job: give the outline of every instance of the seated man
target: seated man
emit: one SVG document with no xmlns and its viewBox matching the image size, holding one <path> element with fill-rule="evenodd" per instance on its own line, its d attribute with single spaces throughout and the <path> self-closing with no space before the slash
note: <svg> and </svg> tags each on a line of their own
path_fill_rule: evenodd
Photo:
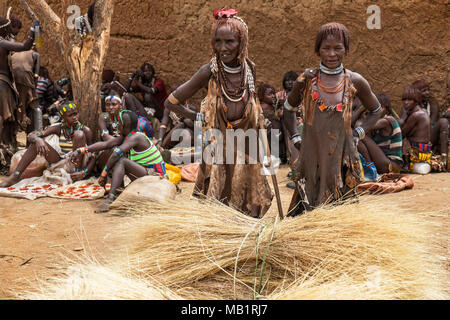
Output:
<svg viewBox="0 0 450 320">
<path fill-rule="evenodd" d="M 382 109 L 382 118 L 377 121 L 370 134 L 366 135 L 364 139 L 360 140 L 358 144 L 358 151 L 363 157 L 366 163 L 374 162 L 376 168 L 378 173 L 385 173 L 392 172 L 399 173 L 402 166 L 403 166 L 402 153 L 402 135 L 400 127 L 398 123 L 395 119 L 392 110 L 389 97 L 384 94 L 376 94 L 377 98 L 381 105 Z"/>
<path fill-rule="evenodd" d="M 165 85 L 162 79 L 156 77 L 154 67 L 150 64 L 146 62 L 135 72 L 132 75 L 125 86 L 128 92 L 134 92 L 142 94 L 143 101 L 142 101 L 146 108 L 154 109 L 154 117 L 161 121 L 163 116 L 164 108 L 164 102 L 168 96 Z"/>
<path fill-rule="evenodd" d="M 133 181 L 138 178 L 146 175 L 155 173 L 161 176 L 166 176 L 165 164 L 160 153 L 156 147 L 146 135 L 137 131 L 138 118 L 134 113 L 128 110 L 124 110 L 119 113 L 119 131 L 121 135 L 113 138 L 106 141 L 98 142 L 87 147 L 81 148 L 74 152 L 73 157 L 90 152 L 97 152 L 117 146 L 112 153 L 107 162 L 101 174 L 99 181 L 100 185 L 105 186 L 108 174 L 112 169 L 112 177 L 111 186 L 107 200 L 96 212 L 107 212 L 110 205 L 115 199 L 117 188 L 121 185 L 125 174 Z M 126 153 L 127 157 L 123 157 Z"/>
<path fill-rule="evenodd" d="M 421 91 L 422 97 L 421 106 L 428 114 L 430 118 L 431 122 L 431 127 L 430 138 L 433 148 L 433 153 L 440 155 L 440 162 L 446 166 L 448 153 L 448 145 L 449 121 L 444 117 L 441 118 L 439 112 L 439 107 L 436 100 L 431 96 L 429 84 L 423 80 L 417 80 L 411 85 Z"/>
<path fill-rule="evenodd" d="M 50 165 L 61 160 L 64 156 L 70 152 L 86 145 L 92 143 L 92 134 L 90 129 L 79 122 L 79 117 L 76 105 L 72 102 L 67 102 L 59 106 L 59 112 L 63 118 L 62 122 L 48 127 L 42 131 L 35 131 L 30 133 L 27 138 L 30 143 L 30 145 L 18 164 L 12 175 L 11 175 L 0 184 L 0 188 L 8 187 L 20 181 L 21 175 L 31 162 L 35 159 L 38 154 L 44 157 Z M 81 155 L 79 155 L 73 159 L 78 173 L 72 175 L 72 180 L 78 180 L 83 178 L 90 172 L 87 168 L 88 158 Z M 53 134 L 59 136 L 59 145 L 51 147 L 43 138 Z"/>
<path fill-rule="evenodd" d="M 431 153 L 430 132 L 430 118 L 425 110 L 420 105 L 422 99 L 420 91 L 411 86 L 405 89 L 402 95 L 403 107 L 403 111 L 405 112 L 399 120 L 403 137 L 403 153 L 405 157 L 405 161 L 411 171 L 415 173 L 428 173 L 431 169 L 430 163 Z M 417 164 L 428 164 L 418 166 Z"/>
</svg>

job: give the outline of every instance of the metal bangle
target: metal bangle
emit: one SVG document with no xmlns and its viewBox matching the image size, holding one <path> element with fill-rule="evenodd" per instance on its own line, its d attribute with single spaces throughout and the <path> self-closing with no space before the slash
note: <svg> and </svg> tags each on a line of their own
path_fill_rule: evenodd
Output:
<svg viewBox="0 0 450 320">
<path fill-rule="evenodd" d="M 297 135 L 293 137 L 292 136 L 291 140 L 293 144 L 296 144 L 297 142 L 301 142 L 302 140 L 301 136 L 299 135 Z"/>
<path fill-rule="evenodd" d="M 358 135 L 360 140 L 364 139 L 365 135 L 365 130 L 361 127 L 356 127 L 355 130 L 356 131 Z"/>
<path fill-rule="evenodd" d="M 298 109 L 298 107 L 294 107 L 289 104 L 288 99 L 286 99 L 284 103 L 284 108 L 289 111 L 296 112 Z"/>
<path fill-rule="evenodd" d="M 171 93 L 168 98 L 169 102 L 174 105 L 180 104 L 180 101 L 174 97 L 173 93 Z"/>
<path fill-rule="evenodd" d="M 373 114 L 379 112 L 381 109 L 381 104 L 379 104 L 377 108 L 374 110 L 373 110 L 369 112 Z"/>
</svg>

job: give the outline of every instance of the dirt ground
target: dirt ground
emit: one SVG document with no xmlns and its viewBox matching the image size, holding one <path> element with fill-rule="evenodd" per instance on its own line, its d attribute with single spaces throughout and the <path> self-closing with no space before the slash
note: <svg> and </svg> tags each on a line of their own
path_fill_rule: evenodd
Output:
<svg viewBox="0 0 450 320">
<path fill-rule="evenodd" d="M 95 214 L 94 209 L 101 204 L 103 200 L 82 201 L 78 200 L 63 200 L 51 198 L 42 198 L 32 201 L 28 200 L 2 197 L 0 211 L 0 299 L 20 299 L 19 293 L 29 289 L 31 284 L 37 278 L 44 280 L 61 273 L 68 264 L 61 256 L 69 256 L 80 257 L 86 253 L 90 256 L 100 257 L 105 259 L 120 245 L 114 237 L 114 230 L 133 218 L 108 214 Z M 401 201 L 406 208 L 412 212 L 419 214 L 423 212 L 438 211 L 444 214 L 440 221 L 441 226 L 437 232 L 442 233 L 442 256 L 448 257 L 449 230 L 448 221 L 450 190 L 450 173 L 435 173 L 424 176 L 414 175 L 415 185 L 413 189 L 394 194 L 382 195 L 387 201 Z M 290 169 L 286 166 L 282 166 L 277 174 L 284 212 L 286 213 L 293 191 L 285 186 L 288 181 L 287 174 Z M 183 200 L 189 201 L 194 183 L 180 182 L 179 186 L 181 190 L 179 197 Z M 268 215 L 276 215 L 278 211 L 275 197 Z M 6 177 L 1 176 L 0 181 Z"/>
</svg>

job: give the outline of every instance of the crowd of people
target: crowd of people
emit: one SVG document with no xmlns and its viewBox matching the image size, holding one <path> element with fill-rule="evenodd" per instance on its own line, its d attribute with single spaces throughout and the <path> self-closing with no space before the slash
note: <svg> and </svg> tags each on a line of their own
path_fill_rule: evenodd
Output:
<svg viewBox="0 0 450 320">
<path fill-rule="evenodd" d="M 400 116 L 395 111 L 387 94 L 373 92 L 368 82 L 362 75 L 343 67 L 343 61 L 350 49 L 350 36 L 346 27 L 338 23 L 328 23 L 320 27 L 315 41 L 315 53 L 320 59 L 320 65 L 300 72 L 289 71 L 284 74 L 279 92 L 273 83 L 257 83 L 255 76 L 255 65 L 248 57 L 248 27 L 235 9 L 214 11 L 212 29 L 213 57 L 186 82 L 172 87 L 169 94 L 163 79 L 157 77 L 154 66 L 146 62 L 125 81 L 114 70 L 103 70 L 101 90 L 102 112 L 98 122 L 98 134 L 79 121 L 78 107 L 74 102 L 69 76 L 53 82 L 46 67 L 40 65 L 40 56 L 34 44 L 33 29 L 22 43 L 14 39 L 23 27 L 20 20 L 14 13 L 0 19 L 0 150 L 18 151 L 16 135 L 19 129 L 27 133 L 26 151 L 12 174 L 1 183 L 0 187 L 8 187 L 20 181 L 22 174 L 39 153 L 51 164 L 68 157 L 76 166 L 71 175 L 73 182 L 93 175 L 99 177 L 99 184 L 104 187 L 109 176 L 111 187 L 105 203 L 97 210 L 104 213 L 115 199 L 126 175 L 132 180 L 150 174 L 166 176 L 165 162 L 170 162 L 166 152 L 181 142 L 173 137 L 175 130 L 183 130 L 182 139 L 190 146 L 194 145 L 194 121 L 200 121 L 203 128 L 215 128 L 224 134 L 228 129 L 267 129 L 268 141 L 278 141 L 278 158 L 291 167 L 289 187 L 294 190 L 288 215 L 294 216 L 319 205 L 347 197 L 359 183 L 376 180 L 381 174 L 407 172 L 425 174 L 431 171 L 444 171 L 448 169 L 449 110 L 441 114 L 439 106 L 430 93 L 430 86 L 425 80 L 417 80 L 404 88 Z M 267 163 L 251 163 L 246 156 L 244 164 L 233 161 L 225 163 L 214 162 L 214 153 L 212 162 L 201 160 L 194 189 L 194 196 L 211 196 L 253 217 L 262 217 L 271 205 L 273 195 L 266 177 L 259 172 Z M 192 105 L 187 100 L 204 87 L 209 89 L 200 106 Z M 59 137 L 58 143 L 52 144 L 47 138 L 52 135 Z M 225 153 L 230 142 L 226 140 L 222 147 Z M 203 150 L 212 141 L 203 141 Z"/>
</svg>

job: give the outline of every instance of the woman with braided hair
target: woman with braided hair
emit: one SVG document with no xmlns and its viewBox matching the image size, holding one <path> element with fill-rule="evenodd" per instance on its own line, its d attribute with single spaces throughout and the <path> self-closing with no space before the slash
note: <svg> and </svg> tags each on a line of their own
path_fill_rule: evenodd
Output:
<svg viewBox="0 0 450 320">
<path fill-rule="evenodd" d="M 363 179 L 363 174 L 357 147 L 357 141 L 364 139 L 365 135 L 375 124 L 381 115 L 381 107 L 367 80 L 357 73 L 344 68 L 342 64 L 343 58 L 349 51 L 350 34 L 345 26 L 339 23 L 332 22 L 321 26 L 316 37 L 315 52 L 321 61 L 319 67 L 305 70 L 296 81 L 284 104 L 284 120 L 292 141 L 300 151 L 298 160 L 296 164 L 297 181 L 302 180 L 305 186 L 305 197 L 301 186 L 298 182 L 291 203 L 288 215 L 293 216 L 323 204 L 338 200 L 349 194 Z M 351 125 L 352 119 L 352 102 L 356 95 L 368 111 L 368 115 L 362 121 L 361 125 L 353 130 Z M 303 131 L 301 137 L 297 132 L 296 112 L 301 102 L 304 119 Z"/>
<path fill-rule="evenodd" d="M 212 142 L 213 146 L 218 146 L 210 164 L 201 164 L 194 191 L 194 195 L 207 195 L 235 208 L 248 215 L 255 217 L 262 217 L 271 205 L 272 195 L 267 179 L 260 173 L 261 163 L 250 164 L 248 154 L 248 143 L 245 148 L 245 164 L 238 164 L 236 160 L 239 151 L 234 144 L 234 140 L 226 141 L 226 129 L 241 129 L 245 132 L 250 129 L 258 130 L 263 122 L 263 116 L 260 104 L 255 92 L 255 71 L 254 64 L 248 58 L 248 30 L 247 26 L 234 9 L 214 11 L 211 36 L 213 56 L 210 62 L 202 66 L 190 80 L 180 86 L 171 94 L 165 102 L 167 108 L 182 117 L 194 120 L 201 120 L 205 129 L 215 129 L 220 131 L 223 141 L 222 147 L 217 145 L 218 139 Z M 208 93 L 202 103 L 200 113 L 196 112 L 183 106 L 184 102 L 205 86 L 208 86 Z M 222 162 L 218 153 L 226 154 L 227 144 L 233 144 L 232 154 L 233 160 L 232 164 Z"/>
</svg>

